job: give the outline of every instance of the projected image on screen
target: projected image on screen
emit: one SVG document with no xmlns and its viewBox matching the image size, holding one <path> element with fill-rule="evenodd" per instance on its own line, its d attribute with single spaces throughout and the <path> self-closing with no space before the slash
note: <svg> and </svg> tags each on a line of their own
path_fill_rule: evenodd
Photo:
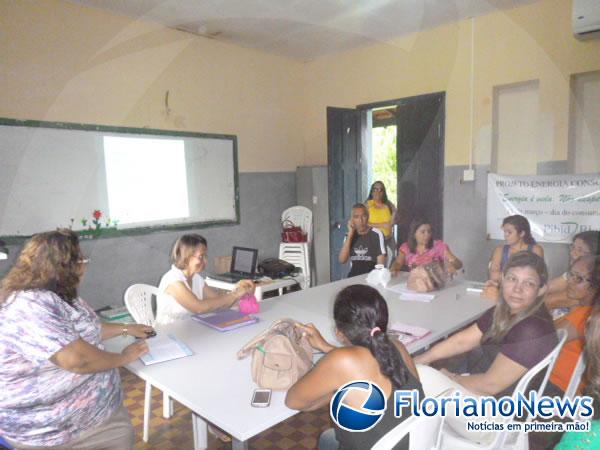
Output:
<svg viewBox="0 0 600 450">
<path fill-rule="evenodd" d="M 189 209 L 184 141 L 177 139 L 159 139 L 104 136 L 104 153 L 110 218 L 118 219 L 121 225 L 133 223 L 145 223 L 161 220 L 188 217 Z"/>
</svg>

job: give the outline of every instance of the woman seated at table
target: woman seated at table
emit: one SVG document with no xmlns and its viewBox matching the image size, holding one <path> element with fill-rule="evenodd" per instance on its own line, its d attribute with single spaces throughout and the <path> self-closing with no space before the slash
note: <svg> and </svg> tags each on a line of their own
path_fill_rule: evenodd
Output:
<svg viewBox="0 0 600 450">
<path fill-rule="evenodd" d="M 466 395 L 480 395 L 501 397 L 505 395 L 511 396 L 520 378 L 554 349 L 558 342 L 552 319 L 544 305 L 543 296 L 547 288 L 547 269 L 543 258 L 530 252 L 520 252 L 513 255 L 504 267 L 502 283 L 502 294 L 496 306 L 485 313 L 473 324 L 438 344 L 414 359 L 417 364 L 428 364 L 477 349 L 477 358 L 473 358 L 468 369 L 470 375 L 462 376 L 443 369 L 439 371 L 425 366 L 418 366 L 419 374 L 425 393 L 429 396 L 435 396 L 449 388 L 454 388 Z M 464 417 L 452 418 L 459 422 L 459 426 L 450 425 L 467 438 L 486 440 L 490 436 L 486 434 L 470 434 L 464 430 L 465 424 L 460 422 L 469 419 Z"/>
<path fill-rule="evenodd" d="M 509 259 L 514 254 L 523 251 L 527 251 L 532 252 L 543 258 L 544 254 L 543 248 L 537 244 L 531 233 L 529 221 L 523 215 L 512 215 L 503 219 L 502 227 L 506 244 L 495 247 L 489 265 L 489 279 L 482 294 L 483 297 L 497 300 L 499 296 L 499 284 L 502 277 L 503 270 Z"/>
<path fill-rule="evenodd" d="M 386 334 L 388 323 L 388 311 L 386 302 L 376 289 L 365 285 L 351 285 L 341 290 L 335 299 L 333 313 L 336 326 L 336 336 L 345 346 L 337 348 L 326 341 L 312 324 L 300 325 L 314 348 L 326 354 L 313 368 L 289 389 L 285 402 L 288 407 L 304 411 L 315 410 L 329 403 L 333 394 L 343 385 L 354 380 L 367 380 L 375 383 L 382 388 L 388 400 L 388 405 L 392 404 L 391 396 L 396 389 L 418 389 L 423 394 L 412 359 L 402 344 L 395 340 L 390 340 Z M 319 450 L 340 448 L 361 450 L 371 448 L 377 441 L 406 417 L 399 419 L 394 418 L 392 407 L 388 406 L 384 416 L 373 428 L 366 432 L 354 433 L 338 428 L 326 430 L 320 437 L 318 446 Z M 348 399 L 347 404 L 351 407 L 360 407 L 366 398 L 358 396 Z M 406 439 L 396 448 L 408 448 L 408 443 Z"/>
<path fill-rule="evenodd" d="M 372 185 L 367 199 L 365 202 L 369 215 L 369 220 L 368 225 L 378 229 L 383 233 L 385 241 L 386 249 L 388 256 L 392 258 L 395 256 L 395 243 L 393 233 L 393 226 L 395 222 L 396 208 L 392 202 L 388 199 L 385 186 L 382 181 L 375 181 Z"/>
<path fill-rule="evenodd" d="M 417 218 L 411 222 L 409 230 L 408 241 L 404 243 L 399 247 L 397 256 L 390 269 L 394 273 L 398 273 L 406 264 L 410 270 L 419 266 L 438 261 L 443 264 L 449 273 L 453 273 L 462 268 L 463 264 L 450 250 L 447 244 L 440 240 L 434 240 L 432 236 L 432 227 L 430 222 L 423 218 Z"/>
<path fill-rule="evenodd" d="M 585 351 L 586 370 L 584 379 L 588 382 L 582 394 L 592 397 L 593 401 L 594 414 L 590 423 L 590 429 L 584 432 L 578 431 L 570 431 L 564 434 L 560 442 L 555 448 L 555 450 L 595 450 L 600 448 L 600 310 L 596 309 L 591 315 L 585 327 Z"/>
<path fill-rule="evenodd" d="M 106 448 L 123 450 L 133 448 L 134 432 L 128 412 L 124 407 L 118 368 L 135 360 L 149 349 L 144 339 L 132 343 L 119 354 L 104 351 L 101 341 L 121 334 L 143 338 L 153 331 L 150 326 L 102 323 L 87 303 L 79 297 L 77 291 L 88 261 L 82 256 L 77 235 L 69 230 L 63 229 L 35 235 L 25 244 L 13 267 L 0 283 L 0 412 L 0 435 L 14 447 L 31 446 L 38 448 Z"/>
<path fill-rule="evenodd" d="M 171 268 L 162 278 L 159 284 L 159 294 L 157 300 L 157 311 L 156 324 L 158 325 L 170 323 L 184 318 L 194 313 L 207 313 L 218 309 L 232 307 L 243 295 L 254 293 L 254 283 L 250 280 L 243 280 L 239 282 L 234 290 L 225 294 L 219 295 L 216 290 L 208 287 L 200 273 L 206 268 L 207 252 L 207 240 L 199 234 L 187 234 L 180 237 L 174 245 L 171 256 L 172 264 Z"/>
<path fill-rule="evenodd" d="M 573 238 L 569 253 L 569 266 L 571 266 L 575 260 L 581 257 L 590 255 L 595 256 L 600 255 L 600 232 L 591 230 L 576 234 Z M 561 309 L 573 306 L 577 306 L 577 302 L 568 298 L 567 291 L 567 276 L 568 272 L 551 280 L 549 283 L 548 291 L 545 297 L 546 306 L 550 310 L 557 308 Z M 560 311 L 563 313 L 567 311 Z"/>
<path fill-rule="evenodd" d="M 572 305 L 566 315 L 555 321 L 556 328 L 566 329 L 568 333 L 567 340 L 560 353 L 550 377 L 546 395 L 555 395 L 562 396 L 568 385 L 584 345 L 584 328 L 587 320 L 591 313 L 594 306 L 600 304 L 600 256 L 584 256 L 574 261 L 568 273 L 566 290 L 569 301 Z"/>
</svg>

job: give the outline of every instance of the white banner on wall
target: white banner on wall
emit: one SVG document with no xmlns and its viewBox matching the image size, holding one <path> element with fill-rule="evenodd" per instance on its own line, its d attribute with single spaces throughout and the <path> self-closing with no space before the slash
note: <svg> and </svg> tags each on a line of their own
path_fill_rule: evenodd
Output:
<svg viewBox="0 0 600 450">
<path fill-rule="evenodd" d="M 492 239 L 505 240 L 501 226 L 503 218 L 510 215 L 519 214 L 524 216 L 529 220 L 534 238 L 539 242 L 570 243 L 573 235 L 586 230 L 600 230 L 600 174 L 578 175 L 562 175 L 508 176 L 488 173 L 487 212 L 487 232 Z"/>
</svg>

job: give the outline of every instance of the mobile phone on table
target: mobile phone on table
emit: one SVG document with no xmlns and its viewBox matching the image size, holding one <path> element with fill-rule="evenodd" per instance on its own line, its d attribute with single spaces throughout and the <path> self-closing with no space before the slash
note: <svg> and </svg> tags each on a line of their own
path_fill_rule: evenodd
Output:
<svg viewBox="0 0 600 450">
<path fill-rule="evenodd" d="M 253 393 L 251 402 L 251 406 L 256 407 L 265 407 L 269 406 L 271 398 L 271 389 L 255 389 Z"/>
</svg>

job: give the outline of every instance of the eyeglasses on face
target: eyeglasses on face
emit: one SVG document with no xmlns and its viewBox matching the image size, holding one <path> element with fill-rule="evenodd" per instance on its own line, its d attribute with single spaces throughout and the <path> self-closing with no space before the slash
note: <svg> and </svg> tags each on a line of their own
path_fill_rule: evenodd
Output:
<svg viewBox="0 0 600 450">
<path fill-rule="evenodd" d="M 591 283 L 591 279 L 583 276 L 580 274 L 576 273 L 572 271 L 568 271 L 567 274 L 567 278 L 577 284 L 581 284 L 585 282 L 590 283 Z"/>
<path fill-rule="evenodd" d="M 383 188 L 379 187 L 373 187 L 372 191 L 375 192 L 383 192 Z"/>
<path fill-rule="evenodd" d="M 503 283 L 510 285 L 515 285 L 519 284 L 524 289 L 530 291 L 539 289 L 539 284 L 530 279 L 521 280 L 512 274 L 508 274 L 503 277 Z"/>
</svg>

